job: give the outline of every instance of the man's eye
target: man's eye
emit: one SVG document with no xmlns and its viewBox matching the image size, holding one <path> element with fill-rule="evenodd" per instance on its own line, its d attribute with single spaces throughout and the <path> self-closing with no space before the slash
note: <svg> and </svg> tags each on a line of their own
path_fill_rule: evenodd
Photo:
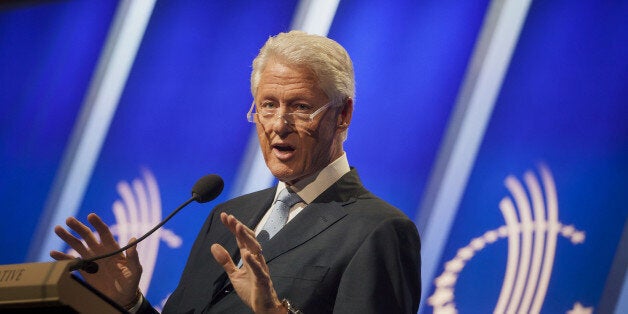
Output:
<svg viewBox="0 0 628 314">
<path fill-rule="evenodd" d="M 296 104 L 295 109 L 300 112 L 307 112 L 311 111 L 312 106 L 305 104 Z"/>
<path fill-rule="evenodd" d="M 278 106 L 274 103 L 268 102 L 264 103 L 262 103 L 261 108 L 266 109 L 276 109 L 277 107 Z"/>
</svg>

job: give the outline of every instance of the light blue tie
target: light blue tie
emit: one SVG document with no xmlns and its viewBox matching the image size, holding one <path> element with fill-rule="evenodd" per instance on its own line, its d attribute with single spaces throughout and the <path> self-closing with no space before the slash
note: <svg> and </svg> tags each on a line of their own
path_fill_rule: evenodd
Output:
<svg viewBox="0 0 628 314">
<path fill-rule="evenodd" d="M 271 212 L 261 231 L 256 237 L 262 246 L 274 236 L 287 222 L 290 208 L 302 200 L 298 195 L 287 188 L 285 188 L 280 193 L 276 201 L 271 210 Z"/>
</svg>

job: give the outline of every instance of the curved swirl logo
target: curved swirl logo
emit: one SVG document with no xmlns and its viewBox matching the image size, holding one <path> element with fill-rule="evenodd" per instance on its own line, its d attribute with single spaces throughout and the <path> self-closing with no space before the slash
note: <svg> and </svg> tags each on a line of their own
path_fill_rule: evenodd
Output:
<svg viewBox="0 0 628 314">
<path fill-rule="evenodd" d="M 120 244 L 126 244 L 133 237 L 138 238 L 147 232 L 162 220 L 162 210 L 160 192 L 157 182 L 152 172 L 147 169 L 141 169 L 142 177 L 134 179 L 131 183 L 124 181 L 119 181 L 116 187 L 120 198 L 113 203 L 112 210 L 116 220 L 116 224 L 109 227 Z M 157 259 L 160 242 L 161 239 L 171 248 L 179 248 L 182 244 L 182 239 L 172 231 L 162 227 L 138 245 L 138 253 L 143 269 L 140 285 L 142 291 L 146 296 L 150 284 Z M 70 253 L 77 254 L 72 249 Z"/>
<path fill-rule="evenodd" d="M 456 256 L 445 264 L 445 271 L 435 279 L 435 292 L 426 300 L 434 309 L 434 313 L 457 313 L 455 301 L 455 285 L 460 273 L 471 259 L 488 245 L 506 237 L 508 241 L 507 263 L 502 285 L 494 313 L 539 313 L 544 302 L 554 262 L 558 235 L 563 236 L 575 244 L 583 243 L 585 239 L 585 232 L 576 229 L 573 225 L 565 225 L 558 220 L 558 199 L 554 179 L 549 169 L 542 164 L 539 169 L 542 186 L 536 175 L 531 171 L 526 172 L 523 179 L 529 193 L 526 193 L 523 183 L 511 174 L 505 180 L 505 185 L 512 195 L 506 196 L 498 203 L 506 225 L 486 232 L 482 235 L 471 240 L 468 245 L 458 250 Z M 593 309 L 576 302 L 568 313 L 592 313 Z"/>
</svg>

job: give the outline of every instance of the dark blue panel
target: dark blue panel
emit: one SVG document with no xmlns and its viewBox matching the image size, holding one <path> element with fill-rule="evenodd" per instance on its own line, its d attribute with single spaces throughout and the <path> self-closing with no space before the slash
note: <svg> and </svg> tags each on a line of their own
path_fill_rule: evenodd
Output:
<svg viewBox="0 0 628 314">
<path fill-rule="evenodd" d="M 346 147 L 350 163 L 358 169 L 366 186 L 376 194 L 395 205 L 414 218 L 440 144 L 487 7 L 487 1 L 397 1 L 393 4 L 383 1 L 341 1 L 329 35 L 345 46 L 354 60 L 357 92 L 353 119 Z"/>
<path fill-rule="evenodd" d="M 525 171 L 531 170 L 538 175 L 538 164 L 543 163 L 551 170 L 556 184 L 559 211 L 558 218 L 563 227 L 571 226 L 585 235 L 583 243 L 574 243 L 569 229 L 562 229 L 558 237 L 553 270 L 542 310 L 545 314 L 569 312 L 579 301 L 583 307 L 597 308 L 611 263 L 628 214 L 628 180 L 628 73 L 628 4 L 624 1 L 551 2 L 539 1 L 533 3 L 500 95 L 443 256 L 443 266 L 473 239 L 505 224 L 498 205 L 502 198 L 511 195 L 504 185 L 505 176 L 513 175 L 521 181 Z M 508 244 L 505 238 L 477 252 L 461 272 L 454 290 L 456 307 L 462 312 L 493 312 L 503 283 Z"/>
<path fill-rule="evenodd" d="M 250 133 L 254 126 L 246 121 L 245 115 L 252 100 L 250 93 L 249 82 L 252 61 L 261 46 L 269 36 L 288 29 L 297 3 L 293 1 L 272 2 L 260 1 L 221 2 L 217 1 L 158 1 L 155 8 L 90 184 L 79 216 L 84 217 L 91 211 L 96 211 L 110 224 L 116 223 L 109 206 L 119 197 L 115 185 L 121 180 L 129 181 L 141 176 L 140 168 L 148 168 L 154 175 L 159 185 L 164 215 L 189 197 L 191 187 L 198 177 L 208 173 L 217 173 L 225 179 L 225 192 L 218 200 L 225 200 L 233 186 Z M 172 248 L 162 242 L 148 297 L 157 306 L 176 286 L 192 242 L 214 203 L 207 205 L 193 205 L 165 226 L 183 240 L 182 247 Z"/>
<path fill-rule="evenodd" d="M 0 221 L 0 264 L 24 262 L 32 235 L 36 226 L 73 125 L 87 88 L 115 10 L 116 1 L 64 1 L 31 6 L 22 6 L 0 12 L 0 114 L 0 203 L 2 214 Z"/>
</svg>

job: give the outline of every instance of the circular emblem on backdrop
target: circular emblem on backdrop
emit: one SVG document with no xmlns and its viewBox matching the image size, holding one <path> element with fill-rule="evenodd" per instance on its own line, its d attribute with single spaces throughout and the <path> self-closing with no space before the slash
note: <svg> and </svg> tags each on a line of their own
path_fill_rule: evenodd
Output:
<svg viewBox="0 0 628 314">
<path fill-rule="evenodd" d="M 501 290 L 493 313 L 539 313 L 544 302 L 554 262 L 558 236 L 566 237 L 573 244 L 584 243 L 585 233 L 576 229 L 573 225 L 565 225 L 558 220 L 558 199 L 554 179 L 549 169 L 542 164 L 539 168 L 541 182 L 531 170 L 524 174 L 525 187 L 514 175 L 509 175 L 504 182 L 511 195 L 503 198 L 498 205 L 505 221 L 505 225 L 486 232 L 482 235 L 473 239 L 464 247 L 459 249 L 455 257 L 445 263 L 445 270 L 434 281 L 436 289 L 426 302 L 433 307 L 435 313 L 458 313 L 455 302 L 455 285 L 466 264 L 487 246 L 501 239 L 507 239 L 508 243 L 507 263 Z M 572 314 L 593 313 L 593 308 L 584 306 L 579 302 L 575 302 L 573 308 L 566 312 Z"/>
<path fill-rule="evenodd" d="M 121 245 L 128 243 L 130 238 L 138 238 L 150 230 L 162 220 L 162 210 L 160 193 L 157 181 L 151 171 L 147 169 L 141 169 L 142 178 L 136 178 L 130 183 L 123 180 L 119 181 L 116 187 L 119 197 L 112 205 L 112 211 L 116 220 L 116 224 L 110 226 L 113 235 Z M 172 231 L 162 227 L 138 244 L 138 252 L 143 270 L 139 286 L 140 290 L 146 295 L 148 291 L 153 274 L 158 255 L 159 247 L 162 240 L 171 248 L 179 248 L 182 244 L 182 239 Z M 67 253 L 78 256 L 73 249 Z M 169 296 L 163 296 L 165 300 Z"/>
</svg>

